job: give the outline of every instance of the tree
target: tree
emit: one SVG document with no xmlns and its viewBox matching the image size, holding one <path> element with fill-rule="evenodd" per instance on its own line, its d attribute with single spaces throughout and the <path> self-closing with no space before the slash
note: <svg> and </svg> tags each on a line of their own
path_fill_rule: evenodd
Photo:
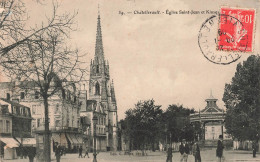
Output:
<svg viewBox="0 0 260 162">
<path fill-rule="evenodd" d="M 189 121 L 189 116 L 190 114 L 195 112 L 194 109 L 184 108 L 181 104 L 180 106 L 173 104 L 174 105 L 169 105 L 167 109 L 163 114 L 163 122 L 166 126 L 167 134 L 166 134 L 168 137 L 170 132 L 172 136 L 171 135 L 172 139 L 171 140 L 176 142 L 182 140 L 180 139 L 185 139 L 191 141 L 193 140 L 194 130 Z"/>
<path fill-rule="evenodd" d="M 8 54 L 8 52 L 21 45 L 23 46 L 29 41 L 37 41 L 35 39 L 37 34 L 48 31 L 53 29 L 58 30 L 66 34 L 68 30 L 71 30 L 71 27 L 74 23 L 74 19 L 77 14 L 76 12 L 72 13 L 73 14 L 68 13 L 60 14 L 60 16 L 57 12 L 60 4 L 53 2 L 53 12 L 51 17 L 47 17 L 46 22 L 44 22 L 40 25 L 31 26 L 27 26 L 26 23 L 29 19 L 29 16 L 27 15 L 26 4 L 21 0 L 2 0 L 0 3 L 0 56 L 4 56 Z M 41 0 L 36 0 L 36 2 L 41 3 Z M 3 63 L 2 59 L 0 63 Z"/>
<path fill-rule="evenodd" d="M 223 96 L 223 100 L 226 106 L 227 110 L 225 121 L 225 126 L 227 130 L 227 133 L 231 134 L 235 138 L 242 140 L 253 140 L 257 139 L 260 132 L 260 72 L 260 59 L 259 55 L 255 56 L 256 55 L 250 55 L 247 60 L 243 62 L 243 64 L 239 63 L 237 66 L 235 75 L 232 79 L 231 83 L 225 85 L 224 95 Z"/>
<path fill-rule="evenodd" d="M 126 117 L 124 122 L 125 124 L 125 133 L 128 137 L 128 141 L 130 142 L 130 146 L 133 143 L 135 149 L 140 149 L 144 150 L 147 145 L 151 145 L 152 149 L 155 150 L 154 145 L 155 144 L 158 137 L 159 130 L 157 122 L 158 123 L 160 121 L 159 117 L 160 118 L 162 111 L 160 107 L 162 106 L 158 105 L 155 105 L 155 101 L 153 100 L 148 100 L 146 101 L 140 101 L 136 104 L 134 109 L 130 109 L 126 111 Z"/>
<path fill-rule="evenodd" d="M 40 95 L 44 98 L 45 112 L 45 139 L 49 139 L 48 105 L 48 98 L 53 95 L 64 86 L 66 81 L 66 85 L 70 84 L 76 77 L 82 78 L 83 75 L 78 76 L 77 70 L 78 71 L 83 74 L 85 70 L 80 69 L 78 65 L 80 63 L 79 58 L 78 51 L 67 48 L 62 45 L 65 41 L 65 39 L 73 28 L 76 12 L 72 13 L 58 14 L 58 10 L 59 6 L 58 3 L 53 2 L 53 12 L 51 17 L 47 17 L 46 22 L 44 22 L 40 25 L 31 26 L 26 29 L 26 22 L 28 19 L 25 3 L 21 0 L 6 0 L 0 2 L 0 16 L 1 14 L 0 23 L 0 55 L 1 57 L 0 64 L 3 68 L 6 75 L 10 77 L 18 77 L 27 80 L 33 81 L 40 89 Z M 45 161 L 50 161 L 50 143 L 45 141 L 44 152 Z M 55 84 L 51 85 L 53 81 Z"/>
<path fill-rule="evenodd" d="M 42 98 L 44 103 L 45 125 L 45 132 L 44 153 L 45 161 L 50 161 L 50 144 L 48 112 L 48 99 L 59 91 L 64 89 L 64 87 L 74 84 L 80 81 L 84 76 L 85 72 L 84 68 L 80 66 L 82 62 L 80 60 L 82 56 L 79 55 L 78 50 L 73 50 L 66 45 L 66 41 L 67 35 L 58 29 L 48 29 L 47 31 L 43 31 L 38 33 L 34 35 L 34 41 L 26 41 L 22 44 L 8 52 L 8 56 L 2 58 L 5 60 L 2 64 L 7 75 L 11 77 L 19 77 L 21 80 L 33 82 L 35 86 L 39 88 L 39 94 Z"/>
</svg>

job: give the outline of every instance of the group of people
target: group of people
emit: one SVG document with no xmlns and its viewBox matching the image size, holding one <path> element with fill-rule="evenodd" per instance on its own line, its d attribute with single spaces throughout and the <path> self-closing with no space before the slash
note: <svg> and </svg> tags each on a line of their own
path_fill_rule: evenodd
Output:
<svg viewBox="0 0 260 162">
<path fill-rule="evenodd" d="M 56 142 L 54 150 L 56 158 L 56 161 L 59 162 L 60 162 L 60 159 L 63 154 L 64 156 L 64 151 L 61 146 L 57 143 Z M 83 148 L 81 145 L 78 150 L 79 154 L 79 158 L 83 158 L 82 154 L 83 150 Z M 84 159 L 86 156 L 89 158 L 88 150 L 86 146 L 85 151 Z"/>
<path fill-rule="evenodd" d="M 187 162 L 188 158 L 188 154 L 189 155 L 191 151 L 192 153 L 194 157 L 195 161 L 196 162 L 201 162 L 200 148 L 198 143 L 196 142 L 193 144 L 192 149 L 193 150 L 190 150 L 190 147 L 188 143 L 186 143 L 185 138 L 181 143 L 180 148 L 179 146 L 179 151 L 181 155 L 181 157 L 180 161 L 183 162 Z M 223 162 L 224 160 L 223 151 L 224 147 L 223 142 L 223 136 L 221 135 L 220 134 L 219 139 L 217 145 L 216 154 L 218 161 L 219 162 Z"/>
<path fill-rule="evenodd" d="M 83 158 L 82 154 L 83 150 L 82 146 L 80 146 L 79 149 L 79 158 Z M 87 155 L 89 159 L 88 148 L 86 146 L 85 150 L 85 152 L 84 159 Z"/>
</svg>

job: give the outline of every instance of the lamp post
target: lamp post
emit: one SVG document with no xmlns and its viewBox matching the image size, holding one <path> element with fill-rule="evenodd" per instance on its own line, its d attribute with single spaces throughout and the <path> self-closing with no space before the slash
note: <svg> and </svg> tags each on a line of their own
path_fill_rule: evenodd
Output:
<svg viewBox="0 0 260 162">
<path fill-rule="evenodd" d="M 98 119 L 96 115 L 97 114 L 94 114 L 92 119 L 93 123 L 93 127 L 94 131 L 93 129 L 94 139 L 94 148 L 93 152 L 94 150 L 93 155 L 93 162 L 97 162 L 96 155 L 97 157 L 96 148 L 96 126 Z"/>
</svg>

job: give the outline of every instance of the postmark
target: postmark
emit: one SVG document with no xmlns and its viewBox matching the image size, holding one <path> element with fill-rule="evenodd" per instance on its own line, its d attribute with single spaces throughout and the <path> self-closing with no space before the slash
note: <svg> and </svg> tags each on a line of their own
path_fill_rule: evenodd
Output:
<svg viewBox="0 0 260 162">
<path fill-rule="evenodd" d="M 253 9 L 248 9 L 232 8 L 222 7 L 220 12 L 221 14 L 219 23 L 218 40 L 217 50 L 230 51 L 251 52 L 253 52 L 253 41 L 255 18 L 255 10 Z"/>
<path fill-rule="evenodd" d="M 239 22 L 243 27 L 243 25 L 237 18 L 227 15 L 220 14 L 219 16 L 215 15 L 212 16 L 207 19 L 202 25 L 199 32 L 198 39 L 198 44 L 202 53 L 206 59 L 213 63 L 217 64 L 226 65 L 234 62 L 238 60 L 241 56 L 241 52 L 236 52 L 232 51 L 228 52 L 222 50 L 218 50 L 217 46 L 219 41 L 217 36 L 221 34 L 225 35 L 225 33 L 220 33 L 219 30 L 219 20 L 221 20 L 221 17 L 228 17 L 234 19 L 236 19 L 238 24 Z"/>
<path fill-rule="evenodd" d="M 253 9 L 224 8 L 223 8 L 222 7 L 219 16 L 215 15 L 208 18 L 202 25 L 199 32 L 198 39 L 198 43 L 201 51 L 205 58 L 214 63 L 217 64 L 227 65 L 236 61 L 240 58 L 242 53 L 249 52 L 253 52 L 254 27 L 255 21 L 255 10 Z"/>
</svg>

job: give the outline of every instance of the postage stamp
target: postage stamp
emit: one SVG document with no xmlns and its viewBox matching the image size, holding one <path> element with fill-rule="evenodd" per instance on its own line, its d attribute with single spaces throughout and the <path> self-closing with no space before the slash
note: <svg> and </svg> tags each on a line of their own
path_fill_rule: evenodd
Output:
<svg viewBox="0 0 260 162">
<path fill-rule="evenodd" d="M 226 65 L 234 62 L 238 60 L 241 56 L 241 52 L 231 51 L 233 52 L 228 52 L 221 50 L 217 50 L 216 46 L 218 45 L 218 34 L 219 36 L 218 27 L 220 18 L 216 15 L 212 15 L 214 16 L 209 17 L 202 25 L 199 32 L 198 39 L 198 44 L 201 51 L 204 57 L 211 62 L 217 64 Z M 238 23 L 241 23 L 239 20 Z"/>
<path fill-rule="evenodd" d="M 213 63 L 218 64 L 226 65 L 234 62 L 238 60 L 243 52 L 252 52 L 253 50 L 254 27 L 255 19 L 255 9 L 245 9 L 225 8 L 221 8 L 221 12 L 218 16 L 214 15 L 208 18 L 202 25 L 199 32 L 198 39 L 199 48 L 206 59 Z"/>
<path fill-rule="evenodd" d="M 253 52 L 253 41 L 255 18 L 255 9 L 250 9 L 228 8 L 223 8 L 222 6 L 220 13 L 221 14 L 219 24 L 217 49 L 219 50 L 230 51 L 251 52 Z"/>
</svg>

